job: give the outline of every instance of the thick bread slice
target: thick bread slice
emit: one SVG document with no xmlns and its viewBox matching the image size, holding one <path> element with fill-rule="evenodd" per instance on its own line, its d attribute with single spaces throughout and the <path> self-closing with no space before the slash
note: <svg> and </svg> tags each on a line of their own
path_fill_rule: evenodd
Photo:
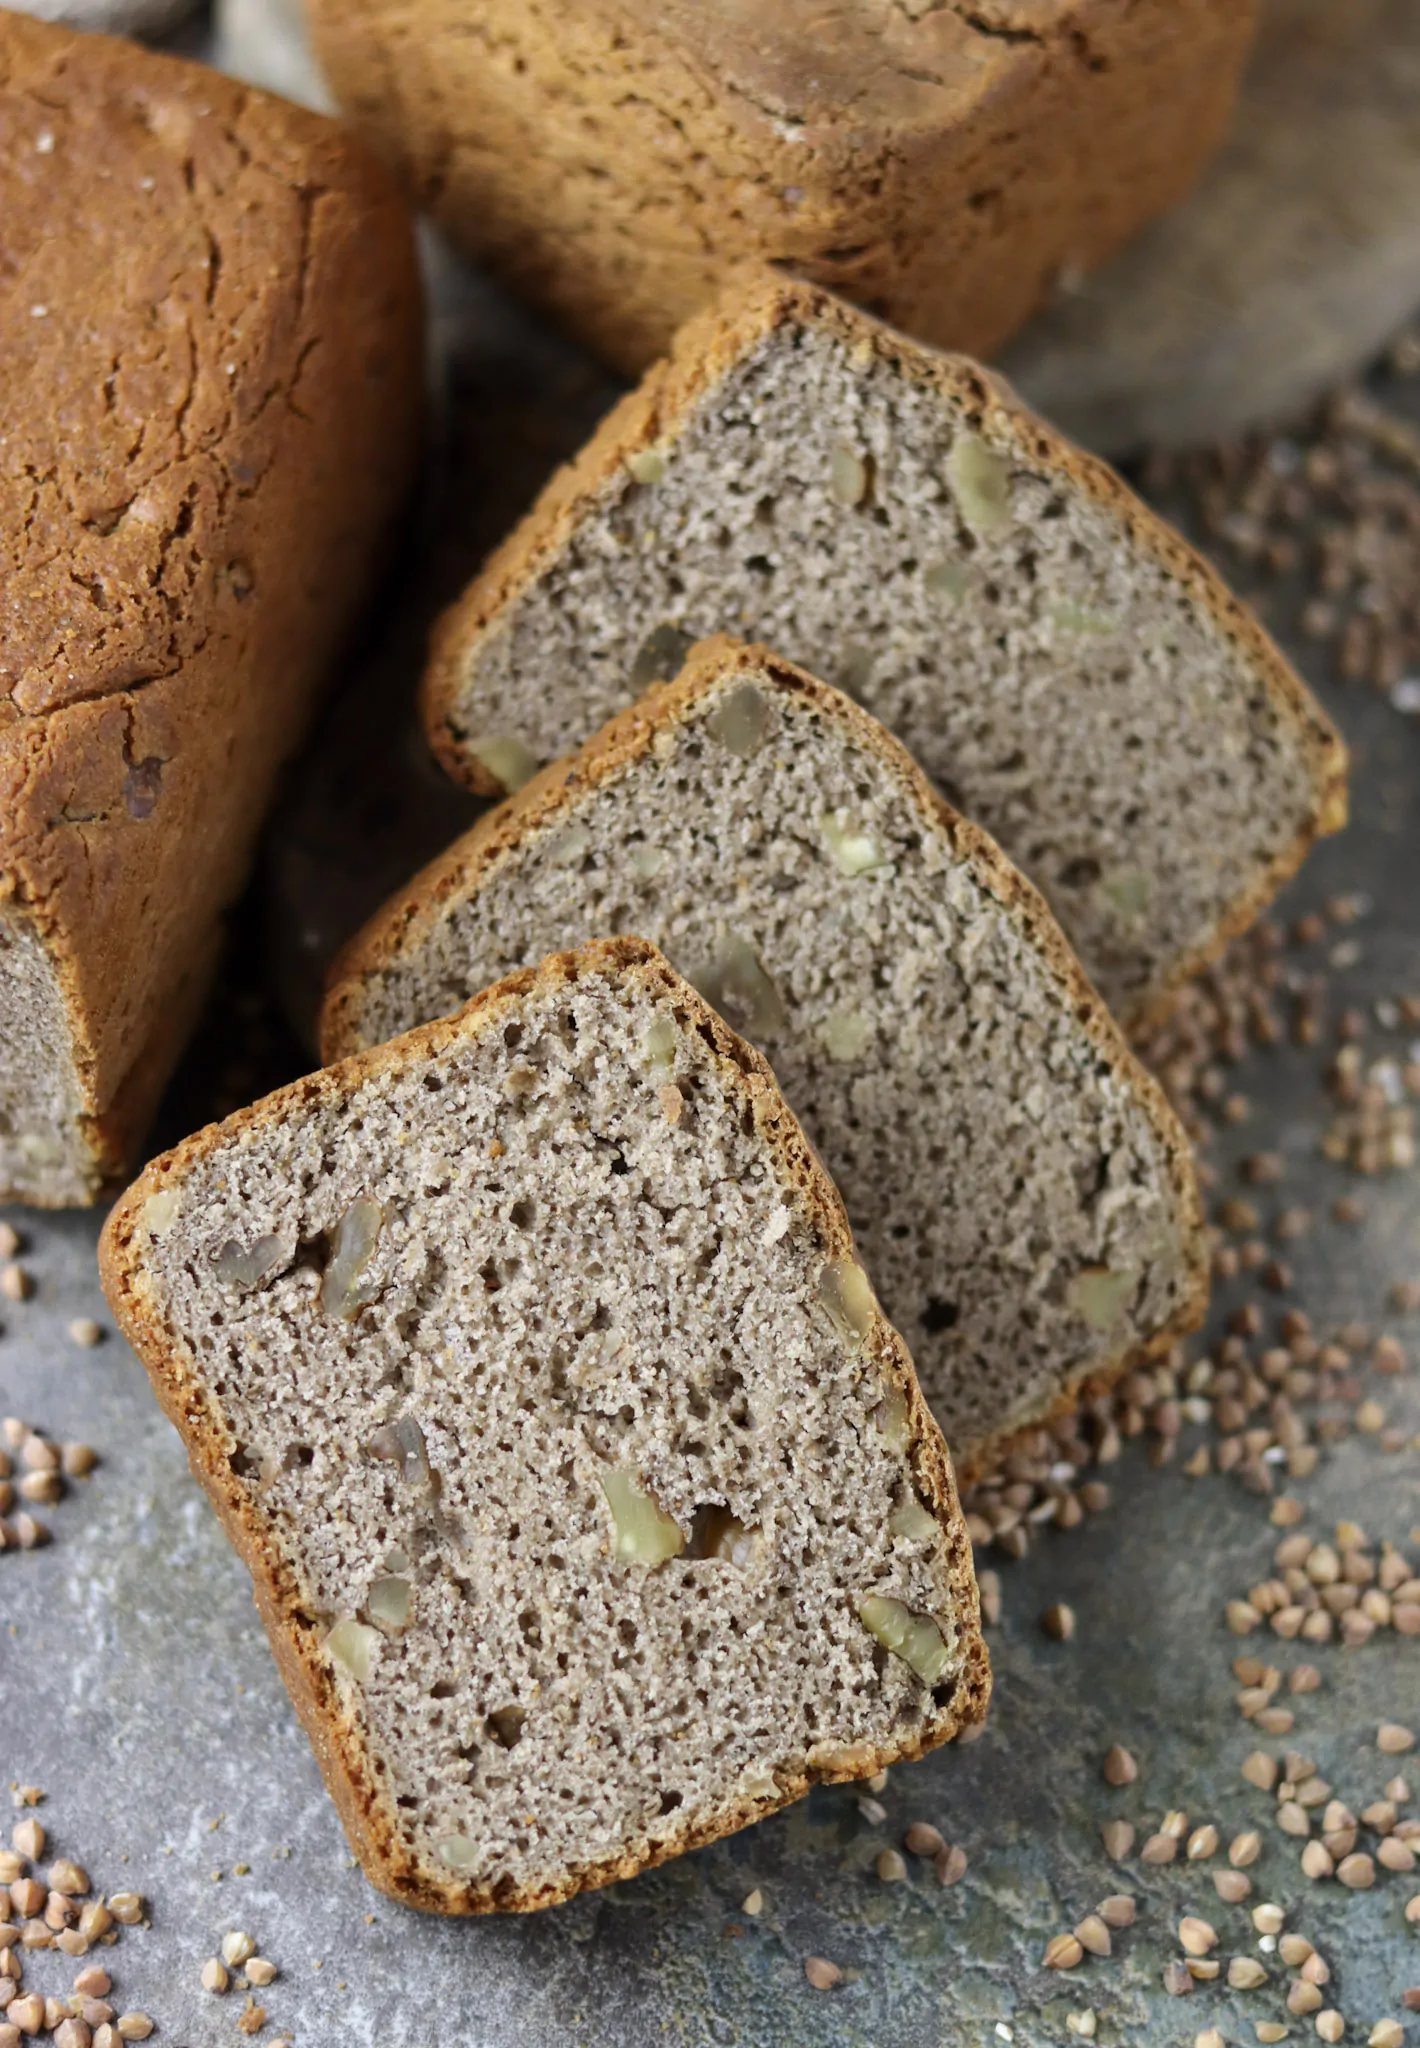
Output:
<svg viewBox="0 0 1420 2048">
<path fill-rule="evenodd" d="M 337 962 L 323 1022 L 326 1056 L 336 1057 L 457 1007 L 474 990 L 555 947 L 614 931 L 650 937 L 764 1052 L 842 1191 L 873 1282 L 912 1347 L 924 1388 L 963 1468 L 980 1466 L 994 1440 L 1042 1417 L 1085 1379 L 1114 1371 L 1198 1321 L 1207 1287 L 1202 1221 L 1187 1141 L 1156 1085 L 1141 1069 L 1076 965 L 1044 904 L 981 831 L 948 810 L 897 742 L 851 701 L 765 652 L 718 641 L 698 649 L 677 684 L 647 694 L 571 761 L 549 771 L 478 825 L 386 907 Z"/>
<path fill-rule="evenodd" d="M 0 1195 L 48 1205 L 89 1202 L 133 1165 L 133 1154 L 203 998 L 225 911 L 239 891 L 279 771 L 299 741 L 329 666 L 362 601 L 417 458 L 421 405 L 420 291 L 410 214 L 387 177 L 338 124 L 189 63 L 0 9 L 0 859 Z"/>
<path fill-rule="evenodd" d="M 1316 838 L 1344 821 L 1344 752 L 1336 733 L 1264 633 L 1207 566 L 1102 464 L 1064 443 L 976 364 L 926 351 L 821 290 L 772 277 L 749 280 L 681 332 L 672 352 L 609 416 L 577 462 L 561 473 L 440 626 L 426 683 L 428 730 L 446 765 L 476 788 L 514 787 L 535 765 L 567 753 L 652 681 L 673 674 L 692 639 L 721 630 L 763 640 L 848 690 L 894 731 L 951 801 L 988 829 L 1044 893 L 1101 993 L 1129 1025 L 1250 921 Z"/>
<path fill-rule="evenodd" d="M 406 1902 L 452 1914 L 542 1907 L 720 1836 L 801 1795 L 814 1781 L 855 1778 L 927 1749 L 983 1716 L 989 1684 L 967 1539 L 944 1446 L 917 1388 L 907 1350 L 871 1297 L 837 1196 L 759 1055 L 743 1044 L 646 943 L 622 939 L 558 956 L 487 991 L 458 1015 L 292 1085 L 155 1161 L 109 1219 L 101 1251 L 107 1294 L 255 1581 L 258 1606 L 352 1842 L 372 1881 Z"/>
</svg>

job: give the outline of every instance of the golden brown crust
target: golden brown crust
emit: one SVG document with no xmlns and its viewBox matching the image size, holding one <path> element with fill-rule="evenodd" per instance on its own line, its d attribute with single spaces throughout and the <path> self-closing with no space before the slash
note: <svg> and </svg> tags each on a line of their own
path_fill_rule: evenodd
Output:
<svg viewBox="0 0 1420 2048">
<path fill-rule="evenodd" d="M 373 1882 L 390 1896 L 427 1910 L 456 1914 L 533 1910 L 626 1876 L 724 1835 L 801 1796 L 814 1783 L 854 1779 L 919 1755 L 984 1718 L 990 1690 L 989 1660 L 981 1634 L 971 1552 L 946 1447 L 919 1391 L 906 1345 L 876 1305 L 867 1349 L 882 1372 L 907 1398 L 917 1481 L 950 1538 L 947 1573 L 966 1657 L 956 1691 L 918 1741 L 864 1750 L 847 1760 L 812 1753 L 771 1799 L 741 1800 L 664 1840 L 633 1842 L 614 1860 L 567 1871 L 559 1882 L 523 1891 L 430 1882 L 400 1842 L 365 1756 L 362 1736 L 341 1701 L 297 1582 L 230 1468 L 231 1439 L 204 1387 L 199 1364 L 162 1316 L 145 1269 L 140 1212 L 149 1195 L 180 1184 L 188 1168 L 220 1147 L 320 1102 L 340 1102 L 368 1079 L 415 1068 L 450 1044 L 488 1038 L 524 999 L 601 974 L 630 979 L 670 999 L 687 1015 L 733 1087 L 748 1093 L 758 1133 L 824 1239 L 829 1258 L 854 1258 L 853 1239 L 837 1192 L 781 1095 L 767 1062 L 733 1033 L 646 941 L 623 938 L 597 941 L 506 977 L 456 1013 L 318 1072 L 195 1134 L 153 1162 L 116 1205 L 105 1226 L 99 1252 L 103 1287 L 119 1326 L 143 1363 L 165 1411 L 184 1437 L 192 1467 L 253 1579 L 258 1611 L 355 1853 Z"/>
<path fill-rule="evenodd" d="M 341 103 L 457 243 L 625 372 L 635 374 L 666 347 L 675 328 L 713 299 L 738 261 L 767 260 L 831 288 L 934 343 L 988 356 L 1056 288 L 1061 271 L 1096 266 L 1146 218 L 1182 197 L 1223 129 L 1257 14 L 1256 0 L 874 0 L 762 0 L 752 8 L 694 0 L 433 0 L 315 0 L 310 10 L 317 49 Z"/>
<path fill-rule="evenodd" d="M 469 750 L 459 722 L 465 678 L 484 641 L 504 629 L 512 605 L 554 563 L 578 527 L 623 480 L 630 456 L 673 443 L 709 390 L 768 335 L 787 324 L 817 325 L 966 409 L 973 425 L 1008 435 L 1029 460 L 1059 475 L 1119 520 L 1131 545 L 1153 558 L 1217 625 L 1264 688 L 1274 714 L 1291 732 L 1308 766 L 1313 792 L 1312 818 L 1257 882 L 1228 908 L 1210 941 L 1174 967 L 1166 986 L 1125 1021 L 1131 1031 L 1146 1024 L 1175 988 L 1214 958 L 1295 872 L 1317 838 L 1340 829 L 1346 818 L 1346 754 L 1340 736 L 1265 631 L 1199 554 L 1137 498 L 1106 464 L 1070 443 L 1027 410 L 999 377 L 969 361 L 928 351 L 822 289 L 762 271 L 747 273 L 713 308 L 683 328 L 670 351 L 607 416 L 576 460 L 555 473 L 538 501 L 437 626 L 421 692 L 430 744 L 449 773 L 480 794 L 498 793 L 497 781 Z"/>
<path fill-rule="evenodd" d="M 696 645 L 675 682 L 654 687 L 604 726 L 576 755 L 546 768 L 522 790 L 491 811 L 406 886 L 350 941 L 332 964 L 321 1022 L 322 1054 L 327 1060 L 345 1057 L 360 1044 L 359 1015 L 365 979 L 385 967 L 438 920 L 451 900 L 468 900 L 516 846 L 543 829 L 582 794 L 654 749 L 657 735 L 682 720 L 707 690 L 735 671 L 767 674 L 781 687 L 805 699 L 888 768 L 929 828 L 940 832 L 1048 961 L 1072 1010 L 1102 1058 L 1127 1079 L 1162 1144 L 1172 1178 L 1175 1213 L 1180 1217 L 1182 1254 L 1191 1276 L 1187 1299 L 1165 1330 L 1090 1373 L 1091 1383 L 1103 1384 L 1165 1348 L 1203 1321 L 1210 1286 L 1205 1221 L 1188 1141 L 1158 1081 L 1142 1067 L 1070 949 L 1045 901 L 988 835 L 948 805 L 899 742 L 851 699 L 762 647 L 745 646 L 719 635 Z M 952 1447 L 957 1466 L 969 1478 L 988 1468 L 1004 1442 L 1079 1395 L 1077 1387 L 1046 1399 L 1039 1415 L 1017 1419 L 1004 1434 Z"/>
<path fill-rule="evenodd" d="M 348 627 L 414 467 L 420 419 L 420 311 L 411 222 L 387 175 L 331 122 L 200 67 L 0 11 L 0 203 L 11 275 L 0 301 L 1 572 L 7 624 L 0 650 L 0 905 L 28 918 L 49 951 L 68 1015 L 83 1128 L 90 1136 L 95 1180 L 117 1169 L 178 1048 L 194 961 L 211 956 L 219 915 L 236 893 L 279 766 L 298 741 L 322 676 Z"/>
</svg>

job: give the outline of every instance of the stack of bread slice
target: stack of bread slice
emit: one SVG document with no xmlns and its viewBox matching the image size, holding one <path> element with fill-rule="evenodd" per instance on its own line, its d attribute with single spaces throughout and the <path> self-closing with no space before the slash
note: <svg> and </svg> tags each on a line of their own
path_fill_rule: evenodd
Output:
<svg viewBox="0 0 1420 2048">
<path fill-rule="evenodd" d="M 147 1171 L 107 1228 L 109 1294 L 252 1572 L 276 1652 L 365 1868 L 398 1897 L 454 1913 L 544 1905 L 724 1833 L 824 1779 L 861 1776 L 979 1722 L 988 1693 L 969 1552 L 939 1421 L 965 1471 L 1196 1323 L 1206 1291 L 1203 1221 L 1185 1135 L 1123 1036 L 1247 921 L 1345 807 L 1341 744 L 1278 654 L 1202 563 L 1101 468 L 1059 442 L 974 365 L 929 354 L 821 292 L 771 276 L 740 284 L 612 416 L 444 623 L 426 689 L 431 738 L 455 774 L 510 797 L 394 899 L 340 958 L 322 1022 L 327 1069 L 190 1140 Z"/>
<path fill-rule="evenodd" d="M 600 934 L 635 933 L 654 941 L 717 1009 L 763 1052 L 840 1189 L 875 1287 L 904 1338 L 960 1467 L 979 1468 L 997 1441 L 1046 1416 L 1084 1380 L 1117 1371 L 1197 1321 L 1207 1284 L 1201 1220 L 1187 1144 L 1157 1085 L 1139 1066 L 1039 896 L 980 830 L 951 811 L 897 742 L 852 700 L 763 651 L 716 640 L 699 647 L 675 685 L 653 689 L 567 762 L 543 773 L 412 882 L 344 952 L 326 1004 L 323 1054 L 336 1059 L 447 1013 L 508 971 Z"/>
<path fill-rule="evenodd" d="M 478 790 L 508 788 L 581 743 L 652 681 L 674 675 L 693 640 L 722 631 L 764 643 L 853 695 L 903 742 L 940 791 L 993 837 L 1045 895 L 1094 984 L 1126 1026 L 1144 1015 L 1254 917 L 1317 838 L 1344 820 L 1344 752 L 1334 729 L 1258 624 L 1201 559 L 1102 464 L 1061 440 L 976 363 L 927 350 L 821 290 L 771 275 L 749 276 L 694 322 L 549 488 L 443 622 L 425 687 L 429 733 L 446 766 Z"/>
</svg>

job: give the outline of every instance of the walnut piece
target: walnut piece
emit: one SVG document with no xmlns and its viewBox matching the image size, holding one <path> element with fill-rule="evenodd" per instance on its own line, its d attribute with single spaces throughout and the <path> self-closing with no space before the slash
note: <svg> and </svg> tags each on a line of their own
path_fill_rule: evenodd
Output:
<svg viewBox="0 0 1420 2048">
<path fill-rule="evenodd" d="M 949 1667 L 950 1655 L 938 1625 L 931 1617 L 915 1613 L 898 1600 L 878 1595 L 868 1595 L 858 1603 L 859 1618 L 872 1636 L 888 1651 L 899 1658 L 929 1687 L 939 1683 Z"/>
<path fill-rule="evenodd" d="M 706 720 L 706 729 L 728 752 L 739 759 L 748 760 L 760 751 L 767 737 L 769 718 L 769 706 L 762 692 L 753 683 L 745 683 L 728 694 Z"/>
<path fill-rule="evenodd" d="M 367 1683 L 371 1674 L 374 1648 L 380 1639 L 379 1631 L 347 1616 L 338 1621 L 326 1636 L 325 1645 L 335 1662 L 360 1684 Z"/>
<path fill-rule="evenodd" d="M 509 735 L 493 735 L 469 743 L 469 750 L 507 792 L 515 792 L 527 784 L 537 772 L 539 764 L 535 755 L 519 738 Z"/>
<path fill-rule="evenodd" d="M 612 1512 L 615 1529 L 614 1555 L 618 1560 L 655 1566 L 678 1555 L 685 1549 L 685 1538 L 678 1524 L 662 1511 L 655 1499 L 630 1473 L 618 1468 L 609 1468 L 600 1475 L 600 1483 Z"/>
<path fill-rule="evenodd" d="M 864 1269 L 851 1259 L 828 1261 L 821 1271 L 818 1284 L 819 1298 L 839 1334 L 856 1346 L 864 1342 L 872 1327 L 876 1300 Z"/>
<path fill-rule="evenodd" d="M 320 1292 L 320 1303 L 325 1312 L 350 1322 L 374 1299 L 379 1290 L 364 1277 L 386 1219 L 382 1205 L 365 1197 L 350 1203 L 337 1224 Z"/>
<path fill-rule="evenodd" d="M 1005 456 L 989 446 L 977 433 L 967 431 L 957 434 L 947 458 L 948 475 L 959 509 L 968 527 L 981 538 L 997 534 L 1010 524 L 1009 465 Z"/>
</svg>

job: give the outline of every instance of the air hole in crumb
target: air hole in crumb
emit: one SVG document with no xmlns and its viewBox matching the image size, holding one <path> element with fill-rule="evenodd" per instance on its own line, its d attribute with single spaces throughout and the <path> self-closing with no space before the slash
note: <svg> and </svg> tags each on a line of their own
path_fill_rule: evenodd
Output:
<svg viewBox="0 0 1420 2048">
<path fill-rule="evenodd" d="M 531 1228 L 535 1215 L 535 1205 L 531 1200 L 523 1199 L 514 1203 L 509 1212 L 509 1220 L 515 1228 L 526 1229 Z"/>
<path fill-rule="evenodd" d="M 958 1305 L 933 1296 L 928 1302 L 921 1316 L 922 1327 L 930 1334 L 939 1334 L 953 1328 L 959 1319 Z"/>
<path fill-rule="evenodd" d="M 618 1623 L 618 1633 L 622 1642 L 628 1647 L 635 1647 L 639 1640 L 639 1633 L 635 1623 L 627 1618 L 622 1618 Z"/>
<path fill-rule="evenodd" d="M 942 1684 L 932 1689 L 931 1696 L 934 1706 L 940 1709 L 946 1708 L 950 1703 L 953 1697 L 955 1688 L 950 1684 Z"/>
<path fill-rule="evenodd" d="M 521 1738 L 526 1717 L 525 1710 L 515 1705 L 509 1705 L 490 1712 L 487 1723 L 489 1733 L 503 1749 L 511 1750 Z"/>
<path fill-rule="evenodd" d="M 429 1698 L 436 1700 L 444 1700 L 454 1697 L 457 1691 L 457 1684 L 450 1680 L 442 1680 L 435 1683 L 430 1689 Z"/>
<path fill-rule="evenodd" d="M 517 1022 L 511 1022 L 503 1029 L 503 1044 L 509 1049 L 515 1049 L 521 1044 L 523 1037 L 523 1026 Z"/>
<path fill-rule="evenodd" d="M 291 1471 L 310 1467 L 314 1461 L 315 1453 L 312 1446 L 301 1443 L 290 1443 L 283 1454 L 281 1463 L 284 1471 Z"/>
<path fill-rule="evenodd" d="M 661 1792 L 659 1803 L 659 1811 L 661 1815 L 669 1814 L 678 1808 L 683 1804 L 683 1795 L 675 1790 Z"/>
<path fill-rule="evenodd" d="M 433 1072 L 426 1072 L 422 1077 L 421 1085 L 426 1092 L 435 1093 L 440 1092 L 444 1085 L 442 1076 Z"/>
<path fill-rule="evenodd" d="M 1061 886 L 1072 888 L 1090 887 L 1099 881 L 1102 870 L 1098 860 L 1086 856 L 1070 860 L 1060 872 L 1058 879 Z"/>
<path fill-rule="evenodd" d="M 247 1449 L 241 1447 L 229 1457 L 229 1466 L 234 1476 L 241 1478 L 252 1476 L 259 1469 L 256 1461 Z"/>
<path fill-rule="evenodd" d="M 496 1292 L 502 1285 L 501 1277 L 496 1263 L 490 1259 L 484 1263 L 480 1270 L 479 1276 L 482 1281 L 487 1292 Z"/>
<path fill-rule="evenodd" d="M 539 1648 L 543 1644 L 539 1618 L 535 1611 L 529 1609 L 522 1612 L 518 1618 L 518 1626 L 526 1642 L 532 1647 Z"/>
</svg>

